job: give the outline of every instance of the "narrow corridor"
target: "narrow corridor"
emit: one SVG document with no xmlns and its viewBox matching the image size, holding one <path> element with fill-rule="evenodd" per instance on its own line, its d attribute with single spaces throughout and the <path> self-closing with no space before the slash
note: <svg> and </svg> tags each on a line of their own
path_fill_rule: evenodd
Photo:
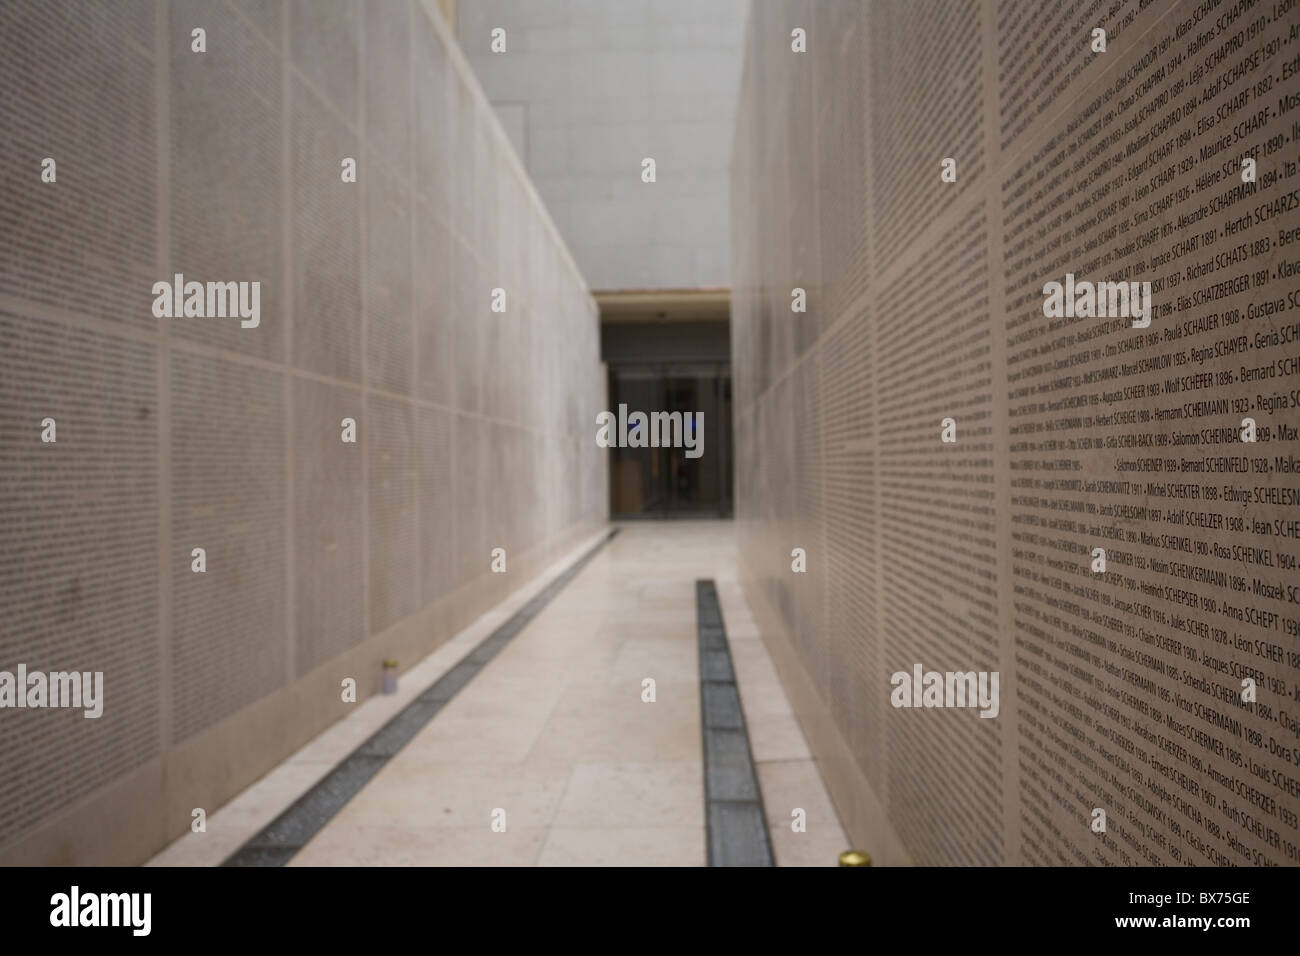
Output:
<svg viewBox="0 0 1300 956">
<path fill-rule="evenodd" d="M 515 637 L 292 858 L 289 865 L 705 865 L 707 856 L 695 580 L 711 577 L 717 584 L 777 865 L 833 865 L 847 843 L 734 575 L 737 561 L 731 522 L 637 522 L 626 526 Z M 266 823 L 391 715 L 467 654 L 524 599 L 518 595 L 404 675 L 399 699 L 373 698 L 211 818 L 207 834 L 187 834 L 153 862 L 210 865 Z M 807 815 L 807 832 L 793 832 L 791 813 L 797 806 Z M 654 680 L 655 702 L 643 702 L 643 680 Z M 566 567 L 593 544 L 588 541 L 556 565 Z M 525 596 L 555 576 L 549 572 Z"/>
</svg>

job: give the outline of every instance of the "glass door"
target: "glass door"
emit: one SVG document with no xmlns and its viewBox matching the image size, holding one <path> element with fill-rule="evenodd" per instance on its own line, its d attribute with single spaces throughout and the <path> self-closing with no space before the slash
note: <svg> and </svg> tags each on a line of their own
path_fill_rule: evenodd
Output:
<svg viewBox="0 0 1300 956">
<path fill-rule="evenodd" d="M 729 366 L 723 365 L 658 365 L 611 365 L 610 374 L 611 411 L 619 416 L 621 404 L 627 417 L 641 411 L 650 422 L 654 412 L 671 414 L 673 446 L 650 447 L 648 436 L 644 447 L 615 447 L 610 449 L 611 516 L 616 517 L 714 517 L 731 515 L 731 442 Z M 701 451 L 697 457 L 690 445 Z"/>
</svg>

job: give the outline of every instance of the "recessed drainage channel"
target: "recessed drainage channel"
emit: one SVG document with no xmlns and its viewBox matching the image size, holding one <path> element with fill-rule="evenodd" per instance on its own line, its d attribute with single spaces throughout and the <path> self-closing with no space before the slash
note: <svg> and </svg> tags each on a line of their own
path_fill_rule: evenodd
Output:
<svg viewBox="0 0 1300 956">
<path fill-rule="evenodd" d="M 618 532 L 615 528 L 487 637 L 477 647 L 391 719 L 276 818 L 223 862 L 222 866 L 282 866 L 310 841 L 406 744 L 516 636 L 520 633 Z"/>
<path fill-rule="evenodd" d="M 717 594 L 713 580 L 696 581 L 703 745 L 708 858 L 708 866 L 774 866 L 768 829 Z"/>
</svg>

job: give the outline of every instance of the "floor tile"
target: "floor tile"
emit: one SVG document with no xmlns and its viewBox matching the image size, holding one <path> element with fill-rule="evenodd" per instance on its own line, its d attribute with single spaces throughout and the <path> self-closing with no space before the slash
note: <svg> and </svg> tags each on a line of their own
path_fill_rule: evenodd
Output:
<svg viewBox="0 0 1300 956">
<path fill-rule="evenodd" d="M 736 834 L 768 833 L 779 865 L 834 865 L 846 841 L 734 574 L 735 546 L 730 523 L 684 521 L 628 525 L 521 630 L 508 641 L 290 860 L 290 865 L 699 866 L 708 861 L 695 580 L 716 580 L 740 707 L 730 697 L 727 722 L 737 724 L 743 711 L 759 779 L 714 779 L 714 785 L 752 796 L 760 788 L 768 818 L 755 817 L 757 803 L 720 807 L 713 824 Z M 156 861 L 199 865 L 220 862 L 269 822 L 295 797 L 376 731 L 388 717 L 451 669 L 540 588 L 513 597 L 402 675 L 400 695 L 367 702 L 364 721 L 347 717 L 208 819 L 209 833 L 179 840 Z M 806 809 L 808 833 L 790 831 L 790 809 Z M 506 812 L 506 833 L 492 832 L 492 812 L 501 807 Z M 656 702 L 642 701 L 642 680 L 656 680 Z"/>
<path fill-rule="evenodd" d="M 290 866 L 534 866 L 538 860 L 547 832 L 545 828 L 510 827 L 507 817 L 507 830 L 502 833 L 493 832 L 488 824 L 478 827 L 409 829 L 401 827 L 367 826 L 328 826 L 290 861 Z"/>
<path fill-rule="evenodd" d="M 577 828 L 616 827 L 702 827 L 704 798 L 702 768 L 699 761 L 628 763 L 580 763 L 574 769 L 555 819 L 555 825 Z"/>
<path fill-rule="evenodd" d="M 610 828 L 588 829 L 561 826 L 551 828 L 539 861 L 540 866 L 701 866 L 705 863 L 705 830 L 701 827 Z"/>
</svg>

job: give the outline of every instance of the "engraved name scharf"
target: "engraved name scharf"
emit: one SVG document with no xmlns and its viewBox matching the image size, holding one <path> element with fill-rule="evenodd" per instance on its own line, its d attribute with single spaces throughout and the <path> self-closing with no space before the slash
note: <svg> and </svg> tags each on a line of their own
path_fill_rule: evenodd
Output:
<svg viewBox="0 0 1300 956">
<path fill-rule="evenodd" d="M 155 297 L 152 310 L 155 317 L 162 318 L 192 317 L 205 318 L 240 317 L 242 328 L 257 328 L 260 323 L 260 281 L 211 281 L 204 283 L 196 281 L 185 281 L 182 273 L 176 273 L 171 283 L 160 281 L 153 284 L 152 292 Z"/>
</svg>

